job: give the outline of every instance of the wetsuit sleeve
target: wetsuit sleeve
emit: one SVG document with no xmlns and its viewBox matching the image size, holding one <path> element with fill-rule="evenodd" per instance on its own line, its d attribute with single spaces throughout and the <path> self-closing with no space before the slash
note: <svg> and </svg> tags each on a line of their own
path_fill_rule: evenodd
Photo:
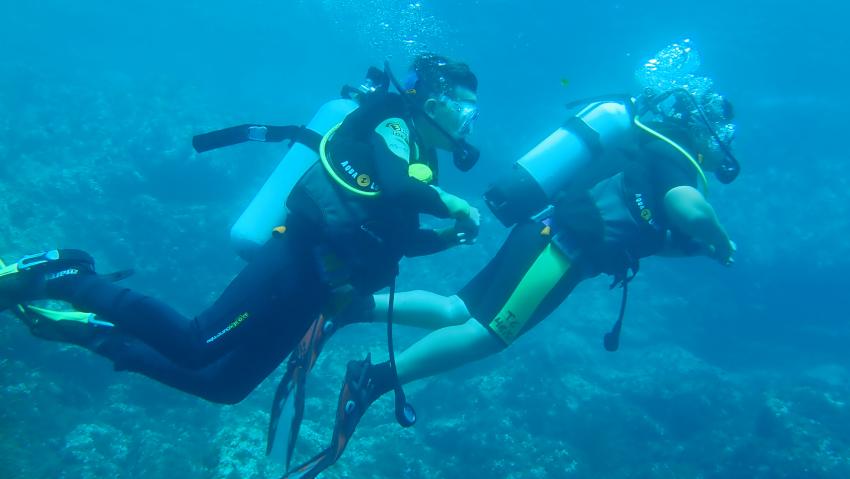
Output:
<svg viewBox="0 0 850 479">
<path fill-rule="evenodd" d="M 380 122 L 372 133 L 371 138 L 376 179 L 388 201 L 394 202 L 404 208 L 442 218 L 450 217 L 450 211 L 441 199 L 438 191 L 426 184 L 409 176 L 408 171 L 411 144 L 408 127 L 401 119 L 391 118 Z"/>
<path fill-rule="evenodd" d="M 409 240 L 405 248 L 404 255 L 408 257 L 424 256 L 440 252 L 454 245 L 448 241 L 435 230 L 431 229 L 418 229 L 416 233 Z"/>
</svg>

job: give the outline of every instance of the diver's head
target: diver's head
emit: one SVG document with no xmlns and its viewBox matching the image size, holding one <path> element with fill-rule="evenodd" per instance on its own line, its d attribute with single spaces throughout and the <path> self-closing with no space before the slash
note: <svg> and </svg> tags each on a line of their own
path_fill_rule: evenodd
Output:
<svg viewBox="0 0 850 479">
<path fill-rule="evenodd" d="M 636 78 L 645 91 L 641 96 L 641 110 L 655 121 L 674 125 L 687 131 L 699 153 L 703 169 L 714 172 L 721 183 L 729 183 L 737 177 L 740 166 L 732 151 L 732 142 L 735 135 L 734 110 L 730 101 L 713 91 L 713 82 L 709 77 L 695 75 L 701 64 L 700 56 L 689 39 L 666 46 L 636 71 Z"/>
<path fill-rule="evenodd" d="M 420 54 L 411 65 L 410 73 L 404 86 L 405 92 L 423 115 L 427 115 L 439 128 L 429 121 L 421 121 L 416 125 L 425 142 L 441 149 L 451 150 L 456 147 L 455 140 L 462 140 L 471 133 L 474 121 L 478 118 L 477 88 L 478 83 L 475 75 L 466 64 L 452 61 L 442 56 L 431 54 Z"/>
</svg>

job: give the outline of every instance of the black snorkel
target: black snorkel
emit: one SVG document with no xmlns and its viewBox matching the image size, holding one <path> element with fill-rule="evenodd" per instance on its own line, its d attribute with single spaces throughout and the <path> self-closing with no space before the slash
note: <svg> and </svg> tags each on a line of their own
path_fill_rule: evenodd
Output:
<svg viewBox="0 0 850 479">
<path fill-rule="evenodd" d="M 641 109 L 642 113 L 652 109 L 656 109 L 659 104 L 671 96 L 675 94 L 677 99 L 684 98 L 697 113 L 697 116 L 717 144 L 724 156 L 720 164 L 714 173 L 717 179 L 723 184 L 728 184 L 734 181 L 740 173 L 740 163 L 731 151 L 730 142 L 721 140 L 715 128 L 713 127 L 701 105 L 693 98 L 693 94 L 684 88 L 675 88 L 654 97 L 648 98 L 647 104 Z"/>
<path fill-rule="evenodd" d="M 463 172 L 466 172 L 472 169 L 478 161 L 480 156 L 480 151 L 461 138 L 457 138 L 449 132 L 437 122 L 423 111 L 421 107 L 414 105 L 407 95 L 407 92 L 401 85 L 393 74 L 388 61 L 384 61 L 384 72 L 391 83 L 399 93 L 408 108 L 412 112 L 417 112 L 428 121 L 430 125 L 447 138 L 452 144 L 453 162 L 456 168 Z"/>
</svg>

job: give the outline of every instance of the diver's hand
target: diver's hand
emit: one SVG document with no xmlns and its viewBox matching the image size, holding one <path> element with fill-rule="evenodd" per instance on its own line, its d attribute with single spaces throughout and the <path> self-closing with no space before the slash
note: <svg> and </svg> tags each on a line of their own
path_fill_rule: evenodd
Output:
<svg viewBox="0 0 850 479">
<path fill-rule="evenodd" d="M 735 242 L 730 240 L 726 244 L 719 248 L 714 245 L 710 245 L 707 247 L 706 256 L 710 257 L 714 259 L 724 266 L 732 266 L 735 262 L 734 256 L 737 251 L 737 246 Z"/>
<path fill-rule="evenodd" d="M 480 213 L 476 208 L 470 207 L 468 215 L 457 219 L 453 226 L 437 230 L 438 235 L 449 245 L 453 246 L 458 245 L 464 245 L 473 244 L 478 233 L 480 222 Z"/>
<path fill-rule="evenodd" d="M 468 210 L 468 214 L 460 217 L 456 219 L 454 228 L 457 233 L 464 238 L 464 243 L 471 243 L 478 235 L 480 227 L 480 213 L 477 208 L 470 206 Z"/>
</svg>

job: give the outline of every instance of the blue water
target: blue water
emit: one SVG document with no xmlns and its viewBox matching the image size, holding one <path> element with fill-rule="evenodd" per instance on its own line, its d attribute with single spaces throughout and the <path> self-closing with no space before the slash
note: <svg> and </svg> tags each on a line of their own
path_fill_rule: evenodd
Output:
<svg viewBox="0 0 850 479">
<path fill-rule="evenodd" d="M 240 122 L 303 123 L 345 83 L 358 83 L 367 67 L 387 59 L 401 72 L 415 53 L 432 50 L 470 63 L 480 79 L 481 116 L 471 141 L 482 149 L 482 163 L 467 175 L 443 168 L 445 189 L 478 198 L 490 181 L 565 119 L 564 103 L 587 96 L 635 91 L 634 69 L 667 43 L 690 37 L 702 53 L 702 70 L 735 105 L 738 131 L 735 147 L 744 172 L 732 186 L 713 185 L 710 198 L 740 250 L 735 267 L 726 269 L 704 260 L 649 260 L 634 285 L 621 352 L 610 356 L 598 341 L 615 316 L 618 297 L 597 280 L 581 287 L 563 308 L 500 356 L 409 388 L 423 418 L 416 428 L 401 432 L 392 422 L 389 403 L 377 403 L 341 462 L 324 477 L 769 478 L 848 478 L 850 467 L 847 272 L 850 255 L 846 131 L 849 8 L 835 1 L 587 2 L 494 0 L 461 2 L 366 0 L 67 2 L 0 2 L 0 252 L 6 261 L 42 248 L 70 246 L 91 250 L 104 269 L 136 266 L 132 286 L 155 294 L 187 312 L 208 304 L 241 266 L 227 245 L 227 230 L 280 157 L 281 149 L 253 145 L 200 157 L 190 151 L 191 134 Z M 9 315 L 0 320 L 0 477 L 274 477 L 280 470 L 265 462 L 263 438 L 273 380 L 236 407 L 213 406 L 131 375 L 117 373 L 84 351 L 34 339 Z M 302 458 L 324 443 L 344 361 L 370 350 L 382 355 L 381 328 L 360 327 L 340 335 L 329 348 L 311 384 Z M 506 232 L 487 214 L 479 245 L 404 264 L 401 286 L 453 293 L 493 255 Z M 419 333 L 401 330 L 400 342 L 409 344 Z"/>
</svg>

